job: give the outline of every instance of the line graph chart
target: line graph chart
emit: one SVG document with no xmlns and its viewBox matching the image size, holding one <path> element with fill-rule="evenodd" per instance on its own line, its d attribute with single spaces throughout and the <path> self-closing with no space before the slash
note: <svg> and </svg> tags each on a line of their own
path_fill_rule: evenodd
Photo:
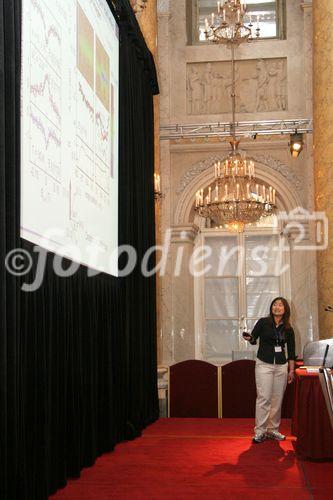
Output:
<svg viewBox="0 0 333 500">
<path fill-rule="evenodd" d="M 79 95 L 82 100 L 83 103 L 87 109 L 89 113 L 92 120 L 94 120 L 94 107 L 89 100 L 86 95 L 87 90 L 84 89 L 83 86 L 84 85 L 82 81 L 79 81 L 78 84 Z"/>
<path fill-rule="evenodd" d="M 30 99 L 43 113 L 47 115 L 54 125 L 60 128 L 61 126 L 61 80 L 50 67 L 40 53 L 32 45 L 31 50 L 31 62 L 30 93 Z"/>
<path fill-rule="evenodd" d="M 45 43 L 48 44 L 50 39 L 53 37 L 58 41 L 59 45 L 61 44 L 61 40 L 59 32 L 56 26 L 52 24 L 51 23 L 48 27 L 45 14 L 45 4 L 43 5 L 40 1 L 36 0 L 32 0 L 31 3 L 34 8 L 39 15 L 44 29 Z"/>
<path fill-rule="evenodd" d="M 62 43 L 61 28 L 54 17 L 49 10 L 43 0 L 31 0 L 31 41 L 42 53 L 47 54 L 47 59 L 52 67 L 57 73 L 59 76 L 61 73 L 61 49 Z"/>
<path fill-rule="evenodd" d="M 76 115 L 77 127 L 77 136 L 92 150 L 94 150 L 95 134 L 95 115 L 94 102 L 95 96 L 93 91 L 79 72 L 78 71 L 77 80 L 77 103 L 76 107 L 77 111 Z"/>
<path fill-rule="evenodd" d="M 109 140 L 110 136 L 110 115 L 108 112 L 107 116 L 106 123 L 104 122 L 105 116 L 103 120 L 103 118 L 100 111 L 96 112 L 96 125 L 98 129 L 101 141 L 105 142 Z"/>
<path fill-rule="evenodd" d="M 41 113 L 37 113 L 37 108 L 35 111 L 31 111 L 30 115 L 32 124 L 34 125 L 36 129 L 40 131 L 44 140 L 45 151 L 49 148 L 51 142 L 54 143 L 57 148 L 61 148 L 61 139 L 58 135 L 54 127 L 50 127 L 47 123 L 47 119 L 44 115 L 44 118 Z"/>
<path fill-rule="evenodd" d="M 112 176 L 111 165 L 111 151 L 112 147 L 111 136 L 111 131 L 110 122 L 111 118 L 110 113 L 106 111 L 104 107 L 100 102 L 97 97 L 95 103 L 96 108 L 95 113 L 96 139 L 96 153 L 97 157 L 105 163 L 108 168 L 108 172 L 110 176 Z"/>
<path fill-rule="evenodd" d="M 89 150 L 84 143 L 84 142 L 78 139 L 77 144 L 77 165 L 79 166 L 80 170 L 84 172 L 90 179 L 94 179 L 95 168 L 94 167 L 94 156 L 93 151 Z"/>
<path fill-rule="evenodd" d="M 98 187 L 102 189 L 106 194 L 109 194 L 110 190 L 110 177 L 109 170 L 106 165 L 102 162 L 100 161 L 101 162 L 96 162 L 95 167 L 95 181 Z"/>
<path fill-rule="evenodd" d="M 61 175 L 61 149 L 62 141 L 58 130 L 39 109 L 32 105 L 30 112 L 30 132 L 31 136 L 30 145 L 30 161 L 53 179 L 60 181 Z"/>
</svg>

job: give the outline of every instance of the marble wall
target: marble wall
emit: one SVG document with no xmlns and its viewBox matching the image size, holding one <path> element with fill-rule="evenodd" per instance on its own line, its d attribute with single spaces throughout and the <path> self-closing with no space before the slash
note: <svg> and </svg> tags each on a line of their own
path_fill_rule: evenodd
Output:
<svg viewBox="0 0 333 500">
<path fill-rule="evenodd" d="M 193 118 L 187 111 L 187 79 L 188 65 L 196 63 L 203 64 L 230 61 L 231 57 L 230 49 L 225 46 L 208 44 L 196 45 L 187 45 L 187 36 L 186 0 L 160 0 L 158 4 L 159 12 L 158 39 L 159 49 L 159 62 L 161 93 L 161 123 L 193 123 Z M 311 34 L 305 33 L 305 17 L 299 0 L 286 2 L 287 8 L 287 40 L 261 40 L 243 44 L 236 48 L 235 57 L 237 61 L 250 61 L 256 59 L 270 60 L 276 58 L 285 58 L 286 67 L 288 103 L 288 110 L 274 111 L 274 119 L 292 117 L 302 118 L 307 116 L 304 106 L 305 96 L 300 90 L 299 85 L 304 89 L 309 80 L 304 79 L 307 75 L 306 68 L 309 62 L 305 50 L 305 38 L 311 42 Z M 273 117 L 266 114 L 268 110 L 262 109 L 258 112 L 238 113 L 237 120 L 257 120 Z M 202 116 L 203 121 L 224 121 L 230 119 L 230 114 L 226 112 L 222 113 L 218 110 L 212 110 L 211 114 Z M 252 76 L 256 76 L 256 69 L 254 64 L 252 71 Z M 195 119 L 200 121 L 200 115 Z"/>
<path fill-rule="evenodd" d="M 193 205 L 196 189 L 211 182 L 213 175 L 211 166 L 215 159 L 223 159 L 229 151 L 229 144 L 220 138 L 190 140 L 162 141 L 160 162 L 162 186 L 164 196 L 161 206 L 161 221 L 162 239 L 168 235 L 171 250 L 168 255 L 165 274 L 161 279 L 162 285 L 160 342 L 162 346 L 162 363 L 167 364 L 199 356 L 198 344 L 201 340 L 196 335 L 197 312 L 194 298 L 198 292 L 192 276 L 182 271 L 179 276 L 174 276 L 178 248 L 181 243 L 180 235 L 184 233 L 186 262 L 190 257 L 201 234 L 194 216 Z M 227 96 L 230 83 L 230 50 L 224 46 L 187 44 L 188 23 L 185 0 L 158 0 L 158 49 L 161 125 L 230 121 L 230 101 Z M 237 107 L 236 120 L 264 120 L 310 118 L 312 113 L 312 64 L 311 59 L 312 41 L 311 7 L 305 7 L 303 2 L 297 0 L 287 3 L 287 40 L 260 40 L 236 48 L 238 81 L 236 89 Z M 304 150 L 297 159 L 291 158 L 288 145 L 289 136 L 245 138 L 240 145 L 255 162 L 259 178 L 272 184 L 278 191 L 280 208 L 291 209 L 300 206 L 310 211 L 314 209 L 312 139 L 310 135 L 305 138 Z M 290 293 L 299 353 L 307 341 L 318 336 L 316 273 L 316 250 L 293 250 L 291 236 L 291 272 Z M 210 83 L 204 83 L 208 75 L 212 76 Z"/>
</svg>

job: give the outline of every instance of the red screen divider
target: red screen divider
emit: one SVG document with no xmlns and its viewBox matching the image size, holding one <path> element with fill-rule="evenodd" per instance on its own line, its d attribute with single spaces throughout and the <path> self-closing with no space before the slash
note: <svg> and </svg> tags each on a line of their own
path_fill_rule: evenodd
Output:
<svg viewBox="0 0 333 500">
<path fill-rule="evenodd" d="M 219 418 L 219 399 L 222 399 L 222 418 L 255 418 L 256 387 L 255 382 L 255 362 L 251 360 L 238 360 L 219 367 L 207 362 L 199 360 L 188 360 L 170 366 L 169 395 L 169 416 L 183 418 Z M 291 418 L 292 414 L 294 394 L 294 383 L 287 386 L 282 408 L 282 418 Z M 218 373 L 221 369 L 221 384 L 218 383 Z"/>
<path fill-rule="evenodd" d="M 170 411 L 170 417 L 175 417 L 184 418 L 188 417 L 197 418 L 218 418 L 218 369 L 216 366 L 204 361 L 198 360 L 187 360 L 170 366 L 169 397 Z"/>
</svg>

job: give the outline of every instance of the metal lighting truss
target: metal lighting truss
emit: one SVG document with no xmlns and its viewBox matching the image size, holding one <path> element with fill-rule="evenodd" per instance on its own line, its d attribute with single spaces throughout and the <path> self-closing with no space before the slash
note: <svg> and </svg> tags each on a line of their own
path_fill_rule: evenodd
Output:
<svg viewBox="0 0 333 500">
<path fill-rule="evenodd" d="M 234 131 L 237 137 L 247 137 L 255 139 L 258 136 L 287 135 L 292 134 L 296 132 L 305 134 L 312 133 L 312 119 L 305 119 L 273 120 L 251 121 L 243 121 L 235 122 L 235 128 L 233 132 L 233 124 L 230 122 L 223 122 L 192 124 L 180 124 L 165 126 L 161 126 L 160 131 L 160 139 L 165 140 L 194 139 L 195 138 L 224 137 L 228 137 L 232 136 Z"/>
</svg>

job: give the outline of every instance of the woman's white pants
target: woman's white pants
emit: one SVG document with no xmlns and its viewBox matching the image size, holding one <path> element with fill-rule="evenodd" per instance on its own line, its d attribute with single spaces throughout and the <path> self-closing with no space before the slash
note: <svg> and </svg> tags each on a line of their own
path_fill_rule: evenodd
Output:
<svg viewBox="0 0 333 500">
<path fill-rule="evenodd" d="M 282 365 L 266 363 L 257 358 L 255 370 L 255 375 L 257 392 L 256 407 L 256 416 L 255 433 L 263 433 L 273 431 L 278 431 L 281 418 L 281 410 L 283 398 L 287 383 L 288 371 L 288 363 Z"/>
</svg>

